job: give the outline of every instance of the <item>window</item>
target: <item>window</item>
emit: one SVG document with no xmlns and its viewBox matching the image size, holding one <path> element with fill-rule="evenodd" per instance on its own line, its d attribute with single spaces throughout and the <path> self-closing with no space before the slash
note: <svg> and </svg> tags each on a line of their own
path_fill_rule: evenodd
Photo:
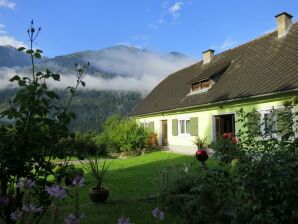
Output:
<svg viewBox="0 0 298 224">
<path fill-rule="evenodd" d="M 193 83 L 191 89 L 192 92 L 199 91 L 201 91 L 209 89 L 211 86 L 211 82 L 208 78 L 208 80 L 204 80 L 199 82 Z"/>
<path fill-rule="evenodd" d="M 260 124 L 261 129 L 261 133 L 266 137 L 271 136 L 273 136 L 281 138 L 288 138 L 293 135 L 293 125 L 295 121 L 291 109 L 287 108 L 276 108 L 278 109 L 260 111 L 261 125 Z"/>
<path fill-rule="evenodd" d="M 179 120 L 179 134 L 190 134 L 190 120 L 188 119 L 182 119 L 184 120 Z"/>
<path fill-rule="evenodd" d="M 276 123 L 274 113 L 272 111 L 268 111 L 263 113 L 263 134 L 268 135 L 272 134 L 276 132 Z"/>
</svg>

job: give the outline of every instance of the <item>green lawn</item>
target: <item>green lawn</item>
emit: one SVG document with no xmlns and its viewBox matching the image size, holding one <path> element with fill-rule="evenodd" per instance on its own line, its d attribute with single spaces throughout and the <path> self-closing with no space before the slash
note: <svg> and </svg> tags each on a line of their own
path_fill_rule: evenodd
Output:
<svg viewBox="0 0 298 224">
<path fill-rule="evenodd" d="M 161 184 L 160 171 L 166 167 L 170 167 L 170 179 L 183 175 L 183 167 L 193 164 L 194 166 L 199 165 L 193 156 L 188 156 L 166 152 L 154 152 L 146 155 L 123 159 L 114 159 L 108 160 L 112 163 L 104 183 L 110 190 L 110 195 L 107 201 L 103 204 L 96 204 L 90 201 L 87 194 L 88 190 L 94 183 L 91 177 L 86 174 L 85 176 L 86 180 L 85 186 L 81 188 L 80 195 L 80 205 L 81 211 L 85 216 L 82 223 L 92 224 L 99 223 L 117 223 L 117 219 L 122 216 L 128 216 L 133 223 L 149 223 L 145 221 L 150 219 L 153 208 L 158 207 L 158 200 L 145 201 L 139 199 L 150 196 L 155 195 L 159 192 Z M 63 211 L 61 211 L 61 223 L 63 223 L 63 217 L 67 214 L 72 211 L 72 204 L 71 199 L 67 199 L 63 205 Z M 173 223 L 173 216 L 166 213 L 164 223 Z M 41 223 L 49 223 L 49 218 L 50 214 L 47 214 Z M 214 163 L 211 159 L 209 163 Z"/>
</svg>

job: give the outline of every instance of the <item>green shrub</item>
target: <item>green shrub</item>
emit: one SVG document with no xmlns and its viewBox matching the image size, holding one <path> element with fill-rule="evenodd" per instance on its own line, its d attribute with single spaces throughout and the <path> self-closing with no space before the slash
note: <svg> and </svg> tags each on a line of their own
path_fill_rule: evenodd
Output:
<svg viewBox="0 0 298 224">
<path fill-rule="evenodd" d="M 237 176 L 242 179 L 239 188 L 243 190 L 239 206 L 239 213 L 237 217 L 240 222 L 245 223 L 298 223 L 298 150 L 298 141 L 297 138 L 294 142 L 287 145 L 281 145 L 278 151 L 268 153 L 264 153 L 261 157 L 257 158 L 251 154 L 249 154 L 242 156 L 237 165 Z"/>
<path fill-rule="evenodd" d="M 234 194 L 236 186 L 234 178 L 227 167 L 222 166 L 214 169 L 205 169 L 204 167 L 198 171 L 196 175 L 185 177 L 179 180 L 171 186 L 162 195 L 163 200 L 172 212 L 182 217 L 185 223 L 223 223 L 221 224 L 231 223 L 235 214 L 235 201 Z"/>
<path fill-rule="evenodd" d="M 97 138 L 97 142 L 103 144 L 107 145 L 107 150 L 111 152 L 132 152 L 136 153 L 143 149 L 146 145 L 148 141 L 149 137 L 149 133 L 134 120 L 131 120 L 127 118 L 122 118 L 118 115 L 114 115 L 107 119 L 104 125 L 104 130 L 101 135 Z"/>
<path fill-rule="evenodd" d="M 293 138 L 293 130 L 286 126 L 282 129 L 271 129 L 272 133 L 267 130 L 263 136 L 259 131 L 255 133 L 248 129 L 247 118 L 250 115 L 242 110 L 238 113 L 238 120 L 243 126 L 238 134 L 239 142 L 233 141 L 227 136 L 212 145 L 220 161 L 217 167 L 212 169 L 208 168 L 199 170 L 196 175 L 184 178 L 178 181 L 169 188 L 163 195 L 164 200 L 171 210 L 183 218 L 186 223 L 271 223 L 275 224 L 280 223 L 298 223 L 298 139 Z M 288 114 L 291 118 L 284 121 L 290 120 L 297 114 Z M 233 158 L 238 158 L 236 163 L 231 162 Z M 282 120 L 278 122 L 289 123 L 292 128 L 291 122 L 284 122 Z M 254 129 L 259 130 L 260 126 Z M 273 109 L 272 113 L 276 113 Z M 262 125 L 261 121 L 258 125 Z"/>
</svg>

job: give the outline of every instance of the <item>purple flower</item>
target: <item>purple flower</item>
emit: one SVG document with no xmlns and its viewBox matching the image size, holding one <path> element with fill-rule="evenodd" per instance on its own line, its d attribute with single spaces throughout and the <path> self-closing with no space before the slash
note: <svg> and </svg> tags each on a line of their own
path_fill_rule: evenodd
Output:
<svg viewBox="0 0 298 224">
<path fill-rule="evenodd" d="M 31 203 L 28 205 L 23 205 L 22 211 L 23 209 L 23 211 L 35 214 L 36 213 L 40 213 L 42 212 L 42 208 L 40 207 L 35 206 L 35 205 Z"/>
<path fill-rule="evenodd" d="M 156 209 L 153 209 L 152 213 L 153 217 L 154 217 L 160 220 L 164 220 L 164 212 L 158 208 L 154 208 Z"/>
<path fill-rule="evenodd" d="M 27 189 L 34 187 L 36 184 L 34 180 L 25 178 L 20 178 L 16 185 L 18 186 L 16 187 L 23 188 L 29 188 Z"/>
<path fill-rule="evenodd" d="M 122 217 L 118 219 L 118 223 L 116 224 L 131 224 L 130 221 L 131 220 L 127 217 Z"/>
<path fill-rule="evenodd" d="M 18 221 L 22 218 L 23 212 L 18 209 L 16 210 L 15 211 L 11 213 L 10 218 L 15 221 Z"/>
<path fill-rule="evenodd" d="M 77 176 L 77 178 L 76 176 L 72 182 L 73 185 L 75 186 L 79 186 L 80 187 L 84 186 L 85 182 L 85 181 L 84 177 L 80 176 Z"/>
<path fill-rule="evenodd" d="M 80 224 L 80 221 L 83 217 L 83 215 L 79 215 L 81 216 L 79 217 L 74 216 L 76 215 L 70 214 L 68 216 L 64 218 L 64 223 L 67 224 Z"/>
<path fill-rule="evenodd" d="M 66 195 L 66 193 L 65 189 L 61 187 L 58 185 L 53 185 L 50 187 L 46 186 L 46 190 L 49 194 L 55 198 L 59 199 L 63 199 Z"/>
<path fill-rule="evenodd" d="M 3 207 L 7 207 L 8 206 L 10 202 L 10 198 L 7 196 L 0 196 L 0 208 Z"/>
</svg>

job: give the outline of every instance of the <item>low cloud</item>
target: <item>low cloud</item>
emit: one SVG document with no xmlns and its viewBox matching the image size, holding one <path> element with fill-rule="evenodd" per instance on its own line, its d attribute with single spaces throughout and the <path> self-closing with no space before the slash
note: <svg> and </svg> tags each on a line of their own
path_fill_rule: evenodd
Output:
<svg viewBox="0 0 298 224">
<path fill-rule="evenodd" d="M 1 35 L 0 38 L 0 46 L 7 46 L 9 45 L 13 47 L 18 48 L 22 46 L 27 46 L 24 43 L 24 42 L 16 40 L 14 37 L 7 35 Z M 1 34 L 1 30 L 0 28 L 0 32 Z"/>
<path fill-rule="evenodd" d="M 89 61 L 91 65 L 95 67 L 99 70 L 111 74 L 117 74 L 119 77 L 103 82 L 117 88 L 137 90 L 143 92 L 148 92 L 154 87 L 163 79 L 168 75 L 182 68 L 195 63 L 195 60 L 180 54 L 174 54 L 162 55 L 146 50 L 142 50 L 134 48 L 122 46 L 114 48 L 106 49 L 103 53 L 102 57 L 98 60 L 96 59 L 86 58 L 85 61 Z M 113 81 L 115 85 L 111 83 Z"/>
<path fill-rule="evenodd" d="M 4 7 L 12 9 L 15 9 L 16 5 L 16 3 L 9 0 L 0 0 L 0 7 Z"/>
<path fill-rule="evenodd" d="M 6 89 L 8 88 L 12 88 L 16 86 L 15 84 L 9 81 L 9 79 L 13 77 L 13 76 L 17 74 L 16 70 L 11 68 L 1 67 L 0 70 L 0 90 Z"/>
<path fill-rule="evenodd" d="M 167 76 L 172 73 L 196 62 L 196 60 L 187 57 L 178 53 L 174 53 L 166 55 L 162 55 L 146 50 L 141 50 L 136 48 L 124 46 L 116 46 L 118 47 L 104 49 L 98 57 L 86 57 L 82 60 L 90 63 L 91 66 L 102 73 L 113 74 L 107 78 L 104 78 L 96 73 L 92 74 L 87 74 L 85 78 L 86 86 L 83 90 L 105 90 L 128 91 L 136 91 L 140 92 L 144 95 L 148 94 L 153 88 Z M 65 70 L 61 70 L 61 82 L 56 82 L 52 81 L 48 82 L 49 88 L 55 88 L 62 89 L 76 84 L 76 79 L 75 75 L 70 75 L 70 72 Z M 16 74 L 16 71 L 12 69 L 2 68 L 0 71 L 0 89 L 4 89 L 13 86 L 8 80 Z M 52 62 L 45 65 L 50 67 L 53 72 L 59 71 L 59 67 Z"/>
</svg>

